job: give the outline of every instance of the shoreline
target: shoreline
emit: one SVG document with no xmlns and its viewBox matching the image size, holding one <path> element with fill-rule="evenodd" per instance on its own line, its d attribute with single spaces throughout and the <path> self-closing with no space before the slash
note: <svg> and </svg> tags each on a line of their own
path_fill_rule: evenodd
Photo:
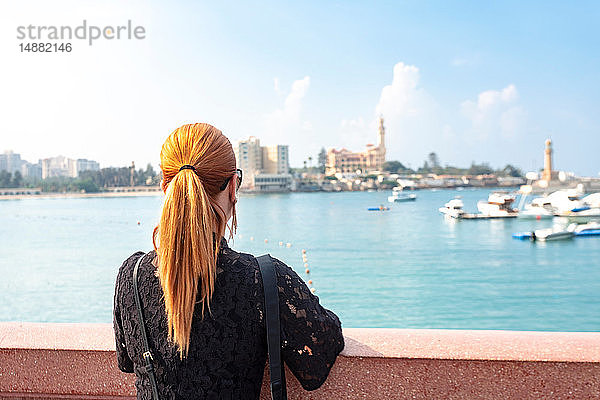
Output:
<svg viewBox="0 0 600 400">
<path fill-rule="evenodd" d="M 164 196 L 163 192 L 159 190 L 141 190 L 139 191 L 107 192 L 89 193 L 77 193 L 73 192 L 57 193 L 28 194 L 8 195 L 0 195 L 0 201 L 5 200 L 47 199 L 82 198 L 102 198 L 125 197 L 139 197 Z M 252 196 L 267 194 L 312 193 L 335 193 L 358 192 L 367 192 L 367 191 L 356 190 L 354 191 L 301 191 L 275 192 L 266 192 L 240 191 L 240 194 Z M 500 190 L 505 190 L 518 189 L 518 187 L 491 186 L 489 187 L 463 187 L 463 190 L 475 190 L 479 189 Z M 430 188 L 421 188 L 409 190 L 405 192 L 449 190 L 456 190 L 456 187 L 441 187 L 439 188 L 434 187 Z M 368 190 L 369 192 L 386 192 L 390 190 Z"/>
<path fill-rule="evenodd" d="M 33 194 L 6 195 L 0 196 L 0 201 L 5 200 L 14 200 L 37 199 L 47 199 L 70 198 L 92 198 L 115 197 L 139 197 L 158 196 L 162 196 L 164 192 L 153 190 L 151 191 L 143 191 L 121 192 L 109 192 L 87 193 L 55 193 Z"/>
</svg>

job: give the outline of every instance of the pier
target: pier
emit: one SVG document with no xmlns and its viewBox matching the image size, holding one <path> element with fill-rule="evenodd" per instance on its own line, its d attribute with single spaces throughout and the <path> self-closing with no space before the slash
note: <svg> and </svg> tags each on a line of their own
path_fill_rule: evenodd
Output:
<svg viewBox="0 0 600 400">
<path fill-rule="evenodd" d="M 515 218 L 519 215 L 516 213 L 508 215 L 491 215 L 481 214 L 465 213 L 460 215 L 456 218 L 461 219 L 472 220 L 477 219 L 475 220 L 490 219 L 498 219 Z"/>
</svg>

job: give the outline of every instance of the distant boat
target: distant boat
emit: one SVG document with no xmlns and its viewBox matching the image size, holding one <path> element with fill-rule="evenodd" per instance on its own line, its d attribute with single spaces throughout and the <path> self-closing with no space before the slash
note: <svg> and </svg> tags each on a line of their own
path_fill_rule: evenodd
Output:
<svg viewBox="0 0 600 400">
<path fill-rule="evenodd" d="M 402 192 L 402 188 L 400 187 L 394 187 L 391 196 L 388 196 L 388 202 L 392 203 L 397 202 L 402 202 L 415 201 L 416 199 L 416 195 L 414 194 L 406 194 Z"/>
<path fill-rule="evenodd" d="M 366 209 L 369 211 L 387 211 L 391 209 L 388 207 L 381 206 L 379 207 L 370 207 Z"/>
<path fill-rule="evenodd" d="M 444 207 L 441 207 L 437 210 L 446 216 L 453 218 L 460 218 L 465 212 L 463 209 L 464 205 L 463 201 L 458 197 L 451 200 L 444 205 Z"/>
</svg>

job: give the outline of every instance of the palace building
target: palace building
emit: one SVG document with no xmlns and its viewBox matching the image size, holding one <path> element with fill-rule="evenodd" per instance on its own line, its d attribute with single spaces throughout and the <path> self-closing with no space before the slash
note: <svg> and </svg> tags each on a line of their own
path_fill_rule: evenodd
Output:
<svg viewBox="0 0 600 400">
<path fill-rule="evenodd" d="M 340 150 L 334 149 L 329 149 L 327 153 L 326 175 L 333 175 L 337 173 L 354 173 L 359 169 L 362 173 L 381 170 L 386 157 L 385 136 L 384 120 L 381 116 L 379 119 L 378 138 L 377 145 L 367 144 L 366 148 L 364 152 L 352 152 L 344 148 Z"/>
</svg>

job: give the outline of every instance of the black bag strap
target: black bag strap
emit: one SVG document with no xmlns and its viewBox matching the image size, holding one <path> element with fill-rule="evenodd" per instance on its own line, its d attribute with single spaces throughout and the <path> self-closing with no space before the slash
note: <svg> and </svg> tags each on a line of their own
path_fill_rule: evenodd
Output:
<svg viewBox="0 0 600 400">
<path fill-rule="evenodd" d="M 143 358 L 145 362 L 145 370 L 148 375 L 152 389 L 152 396 L 153 400 L 159 400 L 158 391 L 152 362 L 153 358 L 149 348 L 143 313 L 138 288 L 137 278 L 138 272 L 138 268 L 142 260 L 147 254 L 147 253 L 139 257 L 135 265 L 133 272 L 133 277 L 134 295 L 139 317 L 144 349 Z"/>
<path fill-rule="evenodd" d="M 278 289 L 275 268 L 272 261 L 271 256 L 267 254 L 257 258 L 262 278 L 264 290 L 267 339 L 269 361 L 271 394 L 273 400 L 286 400 L 287 398 L 284 364 L 281 359 L 280 325 Z"/>
</svg>

